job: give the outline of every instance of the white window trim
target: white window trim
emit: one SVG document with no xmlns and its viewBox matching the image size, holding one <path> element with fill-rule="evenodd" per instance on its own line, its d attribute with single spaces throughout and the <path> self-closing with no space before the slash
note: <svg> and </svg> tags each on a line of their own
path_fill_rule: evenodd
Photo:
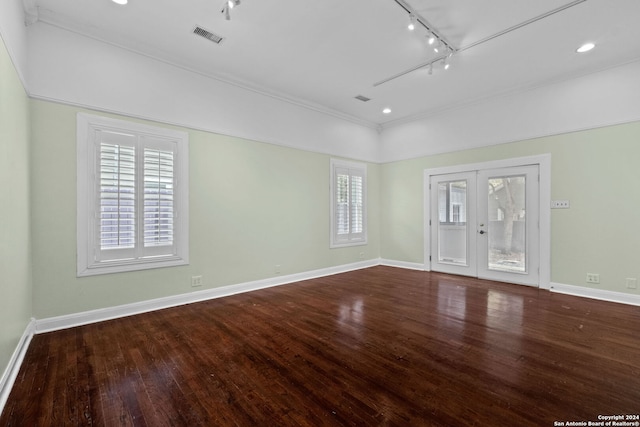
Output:
<svg viewBox="0 0 640 427">
<path fill-rule="evenodd" d="M 365 163 L 349 161 L 337 159 L 330 159 L 330 248 L 338 248 L 365 245 L 368 243 L 368 221 L 367 217 L 368 209 L 367 205 L 368 201 L 367 193 L 368 189 L 367 176 L 367 166 Z M 336 190 L 335 186 L 336 178 L 336 169 L 343 168 L 360 171 L 363 177 L 363 232 L 361 237 L 352 237 L 351 234 L 347 237 L 342 239 L 338 239 L 335 213 L 336 203 Z"/>
<path fill-rule="evenodd" d="M 80 277 L 141 270 L 189 264 L 189 204 L 188 133 L 179 131 L 78 112 L 77 119 L 77 276 Z M 101 262 L 95 260 L 95 233 L 92 229 L 94 225 L 96 188 L 95 182 L 98 165 L 95 156 L 93 135 L 99 128 L 133 133 L 139 136 L 148 136 L 175 141 L 177 148 L 174 166 L 177 179 L 177 186 L 174 198 L 176 214 L 174 225 L 175 241 L 175 255 L 142 258 L 131 260 L 124 260 Z"/>
</svg>

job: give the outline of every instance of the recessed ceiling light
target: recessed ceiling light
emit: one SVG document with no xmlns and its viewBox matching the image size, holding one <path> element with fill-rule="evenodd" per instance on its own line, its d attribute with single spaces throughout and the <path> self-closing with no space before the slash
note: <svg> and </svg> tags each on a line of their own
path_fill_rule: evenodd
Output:
<svg viewBox="0 0 640 427">
<path fill-rule="evenodd" d="M 384 108 L 382 112 L 384 113 L 382 114 L 390 114 L 392 110 L 391 109 L 387 107 L 388 108 Z"/>
<path fill-rule="evenodd" d="M 595 46 L 595 44 L 593 43 L 585 43 L 576 50 L 576 52 L 580 53 L 584 53 L 589 51 L 593 49 Z"/>
<path fill-rule="evenodd" d="M 128 0 L 111 0 L 115 3 L 121 5 L 126 5 L 128 2 Z"/>
</svg>

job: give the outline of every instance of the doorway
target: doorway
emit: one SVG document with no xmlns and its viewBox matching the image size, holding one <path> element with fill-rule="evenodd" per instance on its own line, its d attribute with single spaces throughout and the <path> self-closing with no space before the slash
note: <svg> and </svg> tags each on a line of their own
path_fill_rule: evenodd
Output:
<svg viewBox="0 0 640 427">
<path fill-rule="evenodd" d="M 436 271 L 545 288 L 549 286 L 549 251 L 540 249 L 548 247 L 549 236 L 548 217 L 542 207 L 549 203 L 548 178 L 542 179 L 542 173 L 549 173 L 548 156 L 533 162 L 529 159 L 519 159 L 481 164 L 435 169 L 425 171 L 425 245 L 425 270 Z"/>
</svg>

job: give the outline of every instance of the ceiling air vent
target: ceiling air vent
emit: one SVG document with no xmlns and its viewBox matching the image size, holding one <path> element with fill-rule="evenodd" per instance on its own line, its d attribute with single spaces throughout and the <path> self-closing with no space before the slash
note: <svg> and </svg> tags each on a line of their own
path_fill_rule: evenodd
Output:
<svg viewBox="0 0 640 427">
<path fill-rule="evenodd" d="M 354 99 L 357 99 L 361 101 L 366 102 L 370 101 L 371 99 L 362 95 L 358 95 L 354 97 L 356 98 Z"/>
<path fill-rule="evenodd" d="M 217 35 L 199 26 L 196 26 L 193 31 L 194 34 L 198 35 L 207 39 L 217 44 L 219 44 L 224 40 L 223 37 Z"/>
</svg>

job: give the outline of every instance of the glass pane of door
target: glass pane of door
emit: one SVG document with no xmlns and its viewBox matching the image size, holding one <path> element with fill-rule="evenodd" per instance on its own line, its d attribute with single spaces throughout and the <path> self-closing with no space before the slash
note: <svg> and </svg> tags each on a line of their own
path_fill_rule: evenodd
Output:
<svg viewBox="0 0 640 427">
<path fill-rule="evenodd" d="M 458 181 L 446 181 L 438 183 L 438 258 L 439 262 L 468 265 L 467 258 L 468 251 L 467 244 L 467 221 L 466 217 L 467 207 L 467 180 L 460 180 Z"/>
<path fill-rule="evenodd" d="M 490 270 L 510 272 L 526 273 L 527 269 L 526 252 L 526 223 L 527 219 L 526 210 L 526 176 L 503 176 L 489 178 L 487 191 L 488 195 L 488 266 Z"/>
</svg>

